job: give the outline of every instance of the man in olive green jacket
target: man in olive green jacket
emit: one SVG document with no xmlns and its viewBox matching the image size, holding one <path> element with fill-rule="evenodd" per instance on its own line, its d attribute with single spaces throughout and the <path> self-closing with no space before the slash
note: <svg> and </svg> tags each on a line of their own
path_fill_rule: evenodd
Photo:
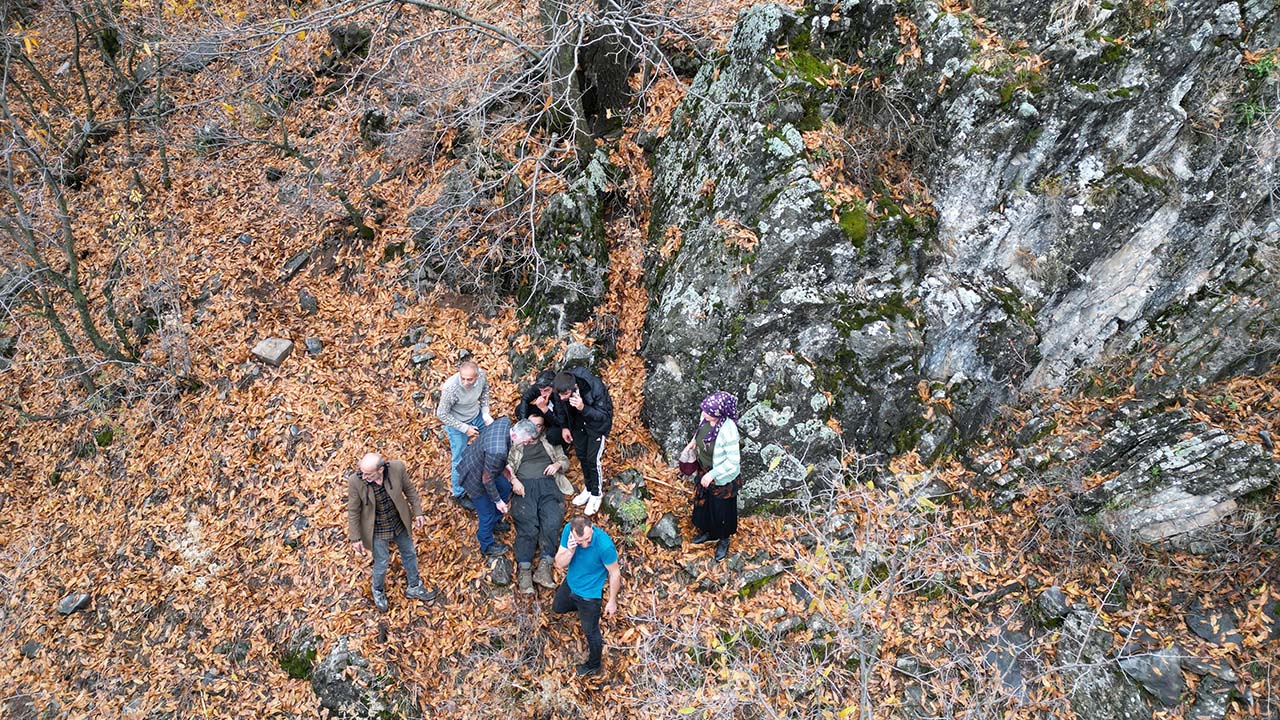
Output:
<svg viewBox="0 0 1280 720">
<path fill-rule="evenodd" d="M 367 555 L 372 548 L 373 558 L 372 596 L 375 606 L 385 613 L 388 608 L 385 585 L 391 542 L 396 543 L 407 578 L 406 597 L 423 600 L 433 600 L 436 593 L 426 590 L 420 579 L 411 528 L 421 528 L 425 521 L 419 497 L 402 461 L 386 461 L 378 453 L 368 453 L 360 461 L 357 470 L 347 474 L 348 496 L 347 509 L 349 538 L 356 555 Z"/>
</svg>

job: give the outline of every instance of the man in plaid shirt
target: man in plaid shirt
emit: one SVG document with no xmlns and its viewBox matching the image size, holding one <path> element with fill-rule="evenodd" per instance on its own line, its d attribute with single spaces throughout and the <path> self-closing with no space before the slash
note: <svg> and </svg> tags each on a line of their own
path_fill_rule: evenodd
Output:
<svg viewBox="0 0 1280 720">
<path fill-rule="evenodd" d="M 419 575 L 416 553 L 409 527 L 421 528 L 425 521 L 419 496 L 402 461 L 386 461 L 378 453 L 368 453 L 361 460 L 356 471 L 348 474 L 348 502 L 347 506 L 349 538 L 356 555 L 367 555 L 372 548 L 373 560 L 372 595 L 375 606 L 385 613 L 389 607 L 385 591 L 385 578 L 388 567 L 391 542 L 397 546 L 407 579 L 406 598 L 432 601 L 436 594 L 425 589 Z"/>
<path fill-rule="evenodd" d="M 480 429 L 478 439 L 466 447 L 458 468 L 465 491 L 475 505 L 478 519 L 477 537 L 483 555 L 498 556 L 507 552 L 509 546 L 495 542 L 493 532 L 502 516 L 510 510 L 508 504 L 512 490 L 512 483 L 506 472 L 508 454 L 512 444 L 529 445 L 537 435 L 536 428 L 529 421 L 522 421 L 513 428 L 510 419 L 503 417 Z"/>
</svg>

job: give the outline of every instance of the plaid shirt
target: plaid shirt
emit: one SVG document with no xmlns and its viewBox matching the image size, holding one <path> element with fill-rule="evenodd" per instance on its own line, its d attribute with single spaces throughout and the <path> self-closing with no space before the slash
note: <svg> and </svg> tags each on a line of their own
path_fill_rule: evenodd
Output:
<svg viewBox="0 0 1280 720">
<path fill-rule="evenodd" d="M 391 498 L 386 489 L 385 468 L 382 470 L 385 480 L 381 483 L 370 483 L 375 495 L 376 505 L 374 532 L 374 539 L 391 540 L 404 529 L 403 523 Z"/>
<path fill-rule="evenodd" d="M 473 498 L 480 497 L 482 493 L 486 494 L 496 503 L 502 500 L 493 481 L 505 470 L 510 444 L 511 421 L 507 418 L 503 417 L 480 429 L 480 435 L 466 447 L 458 468 L 462 483 L 469 496 Z"/>
</svg>

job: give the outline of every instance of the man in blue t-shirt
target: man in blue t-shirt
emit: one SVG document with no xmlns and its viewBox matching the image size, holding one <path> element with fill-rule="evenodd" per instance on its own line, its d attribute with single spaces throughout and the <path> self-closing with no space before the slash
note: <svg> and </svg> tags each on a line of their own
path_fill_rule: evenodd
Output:
<svg viewBox="0 0 1280 720">
<path fill-rule="evenodd" d="M 579 677 L 600 674 L 603 641 L 599 626 L 603 586 L 608 580 L 608 599 L 603 609 L 606 615 L 613 616 L 617 609 L 616 600 L 621 581 L 617 551 L 612 539 L 602 530 L 593 527 L 590 518 L 576 514 L 562 530 L 559 548 L 555 557 L 555 567 L 565 572 L 565 578 L 556 591 L 552 608 L 553 613 L 565 613 L 576 610 L 588 645 L 589 653 L 587 661 L 576 666 Z"/>
</svg>

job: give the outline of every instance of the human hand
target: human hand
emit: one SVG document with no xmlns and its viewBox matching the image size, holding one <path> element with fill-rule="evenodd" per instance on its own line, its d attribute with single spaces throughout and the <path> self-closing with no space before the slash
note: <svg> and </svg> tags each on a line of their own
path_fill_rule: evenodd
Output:
<svg viewBox="0 0 1280 720">
<path fill-rule="evenodd" d="M 419 515 L 414 518 L 413 523 L 415 529 L 421 529 L 425 524 L 425 515 Z"/>
<path fill-rule="evenodd" d="M 607 603 L 604 610 L 606 616 L 612 617 L 616 614 L 617 608 L 616 599 L 610 599 Z"/>
<path fill-rule="evenodd" d="M 684 448 L 682 452 L 689 452 L 695 450 L 696 440 L 691 440 Z"/>
<path fill-rule="evenodd" d="M 568 401 L 571 406 L 577 410 L 581 411 L 584 405 L 581 397 L 579 393 L 575 392 L 573 396 L 570 397 Z"/>
<path fill-rule="evenodd" d="M 560 469 L 559 463 L 554 463 L 547 466 L 544 471 L 544 474 L 548 476 L 552 476 L 556 474 Z"/>
<path fill-rule="evenodd" d="M 706 473 L 701 480 L 701 484 L 704 488 L 708 487 L 712 484 L 713 478 L 711 473 Z"/>
<path fill-rule="evenodd" d="M 576 536 L 573 532 L 570 532 L 566 548 L 572 551 L 578 547 L 578 540 Z"/>
<path fill-rule="evenodd" d="M 351 543 L 354 553 L 359 556 L 367 555 L 367 552 L 362 541 L 356 541 Z"/>
<path fill-rule="evenodd" d="M 470 438 L 474 439 L 480 434 L 478 429 L 473 426 L 468 425 L 465 430 L 465 434 Z"/>
<path fill-rule="evenodd" d="M 509 509 L 509 505 L 504 501 L 500 501 L 496 503 L 496 508 L 504 515 L 508 513 Z"/>
<path fill-rule="evenodd" d="M 573 443 L 573 437 L 571 431 L 567 428 L 562 428 L 562 438 L 565 443 Z"/>
<path fill-rule="evenodd" d="M 512 492 L 517 495 L 522 497 L 525 496 L 525 488 L 521 482 L 515 481 L 512 485 Z"/>
</svg>

